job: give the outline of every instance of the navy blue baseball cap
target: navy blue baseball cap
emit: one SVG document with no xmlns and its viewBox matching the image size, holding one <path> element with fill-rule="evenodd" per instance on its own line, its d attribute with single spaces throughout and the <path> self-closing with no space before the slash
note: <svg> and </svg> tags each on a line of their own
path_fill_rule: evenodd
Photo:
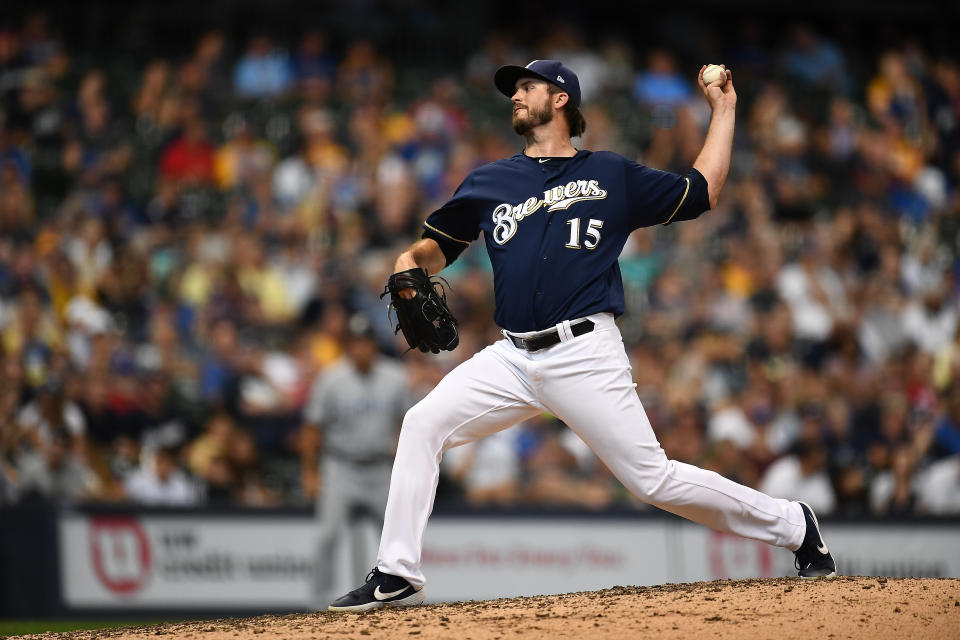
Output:
<svg viewBox="0 0 960 640">
<path fill-rule="evenodd" d="M 508 65 L 500 67 L 495 73 L 494 82 L 498 90 L 509 98 L 515 94 L 517 80 L 524 77 L 530 77 L 537 78 L 558 86 L 569 95 L 571 101 L 578 107 L 580 106 L 581 94 L 578 77 L 574 72 L 559 61 L 553 60 L 535 60 L 524 66 Z"/>
</svg>

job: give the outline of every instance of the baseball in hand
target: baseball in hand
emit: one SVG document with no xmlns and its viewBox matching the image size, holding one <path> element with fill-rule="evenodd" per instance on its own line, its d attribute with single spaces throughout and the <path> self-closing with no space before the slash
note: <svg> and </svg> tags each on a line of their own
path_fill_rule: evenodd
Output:
<svg viewBox="0 0 960 640">
<path fill-rule="evenodd" d="M 702 77 L 705 85 L 709 85 L 722 78 L 725 80 L 726 78 L 725 70 L 718 65 L 709 64 L 704 71 Z"/>
</svg>

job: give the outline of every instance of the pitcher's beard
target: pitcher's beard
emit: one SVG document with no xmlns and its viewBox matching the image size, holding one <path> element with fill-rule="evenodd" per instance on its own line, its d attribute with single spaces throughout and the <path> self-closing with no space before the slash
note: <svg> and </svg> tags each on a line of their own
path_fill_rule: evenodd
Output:
<svg viewBox="0 0 960 640">
<path fill-rule="evenodd" d="M 527 135 L 533 128 L 548 123 L 553 119 L 554 113 L 548 104 L 540 107 L 529 107 L 525 109 L 526 113 L 521 116 L 519 112 L 515 110 L 513 113 L 512 123 L 514 131 L 520 135 Z"/>
</svg>

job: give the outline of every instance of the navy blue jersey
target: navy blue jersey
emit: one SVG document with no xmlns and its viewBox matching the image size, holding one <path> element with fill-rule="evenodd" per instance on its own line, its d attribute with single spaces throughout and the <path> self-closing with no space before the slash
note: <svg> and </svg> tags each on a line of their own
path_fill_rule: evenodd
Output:
<svg viewBox="0 0 960 640">
<path fill-rule="evenodd" d="M 493 267 L 496 305 L 495 320 L 499 326 L 513 332 L 537 331 L 567 320 L 605 311 L 619 316 L 624 310 L 624 294 L 618 259 L 629 234 L 637 228 L 695 217 L 709 208 L 705 179 L 694 169 L 687 177 L 651 169 L 611 152 L 578 151 L 572 158 L 532 158 L 522 153 L 475 169 L 458 188 L 453 197 L 425 220 L 423 236 L 437 240 L 449 265 L 482 231 Z"/>
</svg>

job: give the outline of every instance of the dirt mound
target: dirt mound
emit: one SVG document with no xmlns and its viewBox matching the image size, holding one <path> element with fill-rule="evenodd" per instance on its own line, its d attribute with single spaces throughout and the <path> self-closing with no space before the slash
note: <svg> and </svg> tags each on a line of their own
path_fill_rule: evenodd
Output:
<svg viewBox="0 0 960 640">
<path fill-rule="evenodd" d="M 155 625 L 148 627 L 25 636 L 29 638 L 70 638 L 74 640 L 94 638 L 163 640 L 162 636 L 200 640 L 260 640 L 266 638 L 302 639 L 455 638 L 462 640 L 504 640 L 512 638 L 578 638 L 666 637 L 759 638 L 868 638 L 875 640 L 890 638 L 957 639 L 960 635 L 960 580 L 845 577 L 830 581 L 811 582 L 789 579 L 724 581 L 644 587 L 615 587 L 604 591 L 424 606 L 416 609 L 387 609 L 364 614 L 337 614 L 319 613 Z"/>
</svg>

